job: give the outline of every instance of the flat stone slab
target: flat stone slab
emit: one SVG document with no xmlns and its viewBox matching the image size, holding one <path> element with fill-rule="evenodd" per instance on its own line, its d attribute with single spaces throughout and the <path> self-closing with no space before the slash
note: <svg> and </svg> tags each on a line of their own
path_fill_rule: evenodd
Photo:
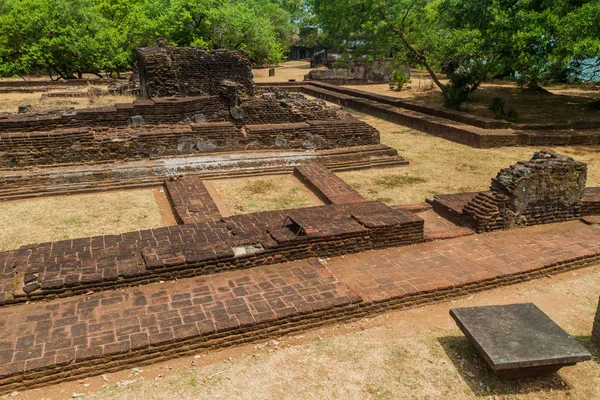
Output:
<svg viewBox="0 0 600 400">
<path fill-rule="evenodd" d="M 514 378 L 534 376 L 552 373 L 563 367 L 591 359 L 591 354 L 536 306 L 531 303 L 505 305 L 458 308 L 450 309 L 450 314 L 461 330 L 474 345 L 491 368 L 501 377 Z"/>
</svg>

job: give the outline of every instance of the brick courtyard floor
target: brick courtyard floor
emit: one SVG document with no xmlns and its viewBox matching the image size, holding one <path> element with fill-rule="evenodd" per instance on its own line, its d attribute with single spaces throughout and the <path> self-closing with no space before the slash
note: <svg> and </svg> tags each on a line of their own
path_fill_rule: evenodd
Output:
<svg viewBox="0 0 600 400">
<path fill-rule="evenodd" d="M 474 291 L 600 262 L 600 230 L 596 226 L 574 221 L 510 231 L 468 236 L 329 259 L 321 263 L 314 259 L 254 268 L 94 294 L 0 308 L 0 391 L 4 392 L 68 380 L 193 353 L 199 349 L 236 344 L 382 311 L 381 305 L 407 306 Z"/>
</svg>

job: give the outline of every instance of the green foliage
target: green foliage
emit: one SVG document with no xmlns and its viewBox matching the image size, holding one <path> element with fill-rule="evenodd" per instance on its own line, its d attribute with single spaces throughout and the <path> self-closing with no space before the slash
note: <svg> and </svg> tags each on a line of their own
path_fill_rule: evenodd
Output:
<svg viewBox="0 0 600 400">
<path fill-rule="evenodd" d="M 505 101 L 500 97 L 494 97 L 488 109 L 493 113 L 495 119 L 505 119 L 513 121 L 517 119 L 517 112 L 512 108 L 507 111 L 505 109 Z"/>
<path fill-rule="evenodd" d="M 399 91 L 403 89 L 407 84 L 411 83 L 410 78 L 406 72 L 402 70 L 394 70 L 390 79 L 389 86 L 391 90 Z"/>
<path fill-rule="evenodd" d="M 123 70 L 130 67 L 135 48 L 154 44 L 159 37 L 180 46 L 201 45 L 211 48 L 239 49 L 248 51 L 253 62 L 257 64 L 278 63 L 291 42 L 294 29 L 291 11 L 295 12 L 296 1 L 254 0 L 239 1 L 228 0 L 0 0 L 0 76 L 8 76 L 43 71 L 66 78 L 82 72 L 107 72 Z"/>
<path fill-rule="evenodd" d="M 475 91 L 487 78 L 486 67 L 480 64 L 472 64 L 470 67 L 462 66 L 458 68 L 449 75 L 449 82 L 445 87 L 443 91 L 444 105 L 449 108 L 459 110 L 461 105 L 468 100 L 469 94 Z"/>
</svg>

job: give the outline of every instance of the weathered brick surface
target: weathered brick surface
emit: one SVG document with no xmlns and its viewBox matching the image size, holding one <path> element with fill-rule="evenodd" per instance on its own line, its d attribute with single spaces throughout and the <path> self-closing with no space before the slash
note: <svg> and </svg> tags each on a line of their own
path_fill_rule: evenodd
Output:
<svg viewBox="0 0 600 400">
<path fill-rule="evenodd" d="M 216 204 L 199 176 L 188 176 L 183 179 L 172 181 L 166 183 L 167 194 L 171 203 L 177 221 L 181 224 L 187 224 L 200 223 L 210 221 L 219 221 L 222 217 Z"/>
<path fill-rule="evenodd" d="M 556 222 L 576 219 L 581 216 L 582 198 L 587 176 L 587 165 L 572 158 L 549 151 L 541 151 L 535 153 L 531 160 L 517 163 L 508 168 L 502 169 L 492 181 L 489 192 L 480 192 L 463 207 L 462 213 L 469 224 L 479 232 Z"/>
<path fill-rule="evenodd" d="M 586 216 L 593 215 L 600 215 L 600 187 L 588 187 L 584 189 L 582 197 L 582 215 Z"/>
<path fill-rule="evenodd" d="M 0 170 L 0 200 L 17 199 L 46 194 L 69 193 L 131 187 L 141 187 L 161 184 L 164 179 L 173 175 L 199 174 L 205 177 L 219 177 L 236 176 L 269 172 L 273 173 L 292 172 L 294 166 L 309 163 L 321 163 L 334 170 L 343 170 L 370 167 L 407 165 L 408 161 L 399 156 L 396 150 L 381 144 L 362 146 L 310 151 L 298 150 L 288 150 L 284 153 L 262 152 L 257 153 L 243 152 L 216 154 L 209 157 L 201 155 L 176 156 L 149 161 L 145 160 L 130 160 L 126 161 L 63 166 L 49 166 L 42 168 L 31 168 L 16 170 Z"/>
<path fill-rule="evenodd" d="M 350 186 L 325 167 L 317 164 L 306 165 L 295 167 L 294 174 L 296 176 L 307 185 L 325 202 L 330 204 L 354 203 L 368 201 Z"/>
<path fill-rule="evenodd" d="M 137 48 L 137 65 L 139 73 L 141 95 L 147 98 L 171 96 L 210 95 L 221 94 L 223 81 L 228 81 L 236 84 L 245 94 L 252 95 L 254 91 L 252 68 L 248 53 L 241 51 L 232 51 L 222 50 L 208 51 L 200 47 L 177 47 L 164 43 L 160 43 L 156 46 Z"/>
<path fill-rule="evenodd" d="M 128 365 L 186 354 L 218 344 L 220 337 L 229 336 L 240 341 L 249 333 L 255 337 L 294 327 L 300 321 L 305 324 L 315 321 L 333 319 L 352 309 L 361 300 L 358 296 L 337 280 L 315 260 L 255 268 L 251 271 L 238 271 L 184 280 L 169 284 L 145 286 L 69 299 L 60 299 L 46 304 L 24 305 L 0 310 L 0 318 L 3 322 L 0 328 L 0 390 L 5 391 L 34 385 L 123 368 Z"/>
<path fill-rule="evenodd" d="M 19 249 L 0 253 L 0 305 L 4 305 L 56 296 L 67 296 L 86 292 L 91 289 L 96 291 L 167 279 L 173 279 L 313 257 L 327 257 L 380 248 L 416 243 L 423 240 L 423 220 L 414 215 L 395 210 L 380 202 L 365 202 L 256 213 L 231 217 L 220 220 L 110 235 L 23 246 Z M 302 233 L 288 223 L 292 219 L 303 229 Z"/>
<path fill-rule="evenodd" d="M 599 301 L 598 306 L 595 317 L 593 324 L 592 333 L 592 342 L 594 342 L 599 348 L 600 346 L 600 298 Z"/>
<path fill-rule="evenodd" d="M 379 132 L 363 122 L 345 115 L 341 120 L 331 121 L 309 121 L 301 123 L 274 125 L 249 125 L 240 129 L 230 122 L 211 122 L 170 125 L 154 125 L 138 127 L 102 128 L 74 128 L 35 132 L 15 132 L 0 134 L 0 168 L 9 168 L 70 163 L 109 161 L 145 158 L 169 157 L 186 155 L 249 150 L 318 149 L 328 149 L 366 145 L 374 145 L 379 143 Z"/>
<path fill-rule="evenodd" d="M 413 295 L 453 289 L 466 286 L 471 287 L 484 286 L 488 283 L 501 284 L 557 270 L 596 263 L 600 260 L 600 229 L 574 221 L 564 223 L 532 227 L 525 229 L 470 236 L 404 247 L 357 254 L 329 260 L 327 264 L 329 270 L 367 301 L 378 302 L 389 302 Z"/>
<path fill-rule="evenodd" d="M 600 230 L 577 221 L 558 224 L 538 226 L 510 232 L 499 232 L 358 254 L 328 260 L 326 270 L 315 260 L 267 266 L 156 285 L 150 285 L 34 304 L 24 304 L 0 309 L 0 359 L 0 392 L 9 392 L 116 370 L 195 353 L 200 349 L 213 348 L 281 335 L 324 324 L 356 318 L 394 308 L 405 307 L 442 300 L 493 287 L 522 281 L 570 269 L 591 265 L 600 261 Z"/>
</svg>

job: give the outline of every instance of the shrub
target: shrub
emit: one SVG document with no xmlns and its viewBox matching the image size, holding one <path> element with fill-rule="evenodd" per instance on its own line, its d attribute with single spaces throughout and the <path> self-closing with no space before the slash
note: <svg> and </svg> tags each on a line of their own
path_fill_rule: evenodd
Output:
<svg viewBox="0 0 600 400">
<path fill-rule="evenodd" d="M 391 90 L 399 91 L 403 89 L 407 84 L 411 83 L 410 77 L 405 71 L 401 70 L 394 70 L 391 77 L 389 82 L 389 86 Z"/>
<path fill-rule="evenodd" d="M 512 108 L 507 111 L 505 109 L 505 103 L 503 99 L 499 97 L 494 97 L 488 109 L 493 112 L 494 118 L 499 119 L 514 120 L 518 117 L 516 111 Z"/>
<path fill-rule="evenodd" d="M 471 67 L 462 66 L 456 69 L 453 73 L 449 75 L 449 82 L 443 91 L 444 106 L 452 109 L 459 110 L 462 103 L 468 100 L 468 96 L 477 89 L 486 78 L 485 68 L 479 65 L 475 65 Z"/>
</svg>

